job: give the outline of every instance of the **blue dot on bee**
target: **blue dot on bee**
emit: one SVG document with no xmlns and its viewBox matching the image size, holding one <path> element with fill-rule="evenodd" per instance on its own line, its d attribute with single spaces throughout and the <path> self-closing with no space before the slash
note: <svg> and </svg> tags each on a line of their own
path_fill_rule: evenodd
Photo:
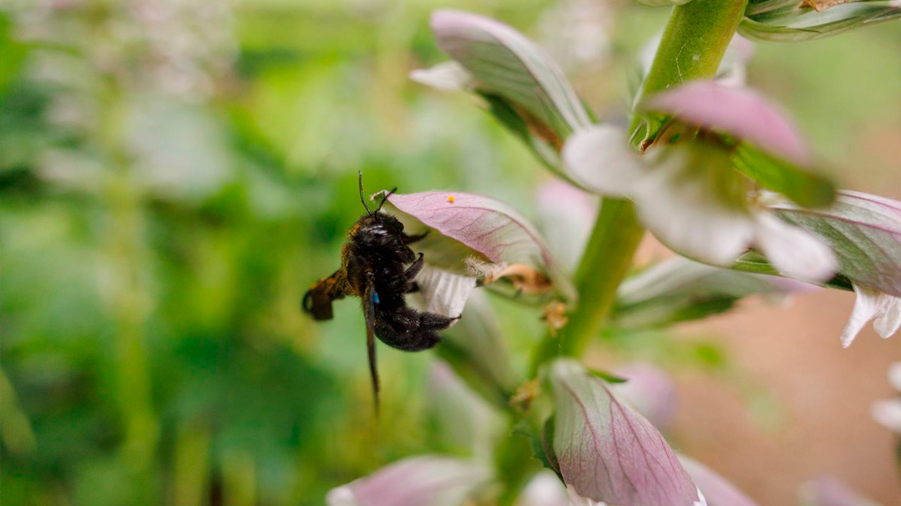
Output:
<svg viewBox="0 0 901 506">
<path fill-rule="evenodd" d="M 374 302 L 375 304 L 379 304 L 380 302 L 378 294 L 374 292 L 373 295 Z"/>
</svg>

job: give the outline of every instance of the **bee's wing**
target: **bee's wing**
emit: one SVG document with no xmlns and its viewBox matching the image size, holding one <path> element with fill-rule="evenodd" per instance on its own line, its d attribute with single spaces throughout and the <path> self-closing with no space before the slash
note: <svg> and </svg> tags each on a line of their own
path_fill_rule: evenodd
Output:
<svg viewBox="0 0 901 506">
<path fill-rule="evenodd" d="M 332 301 L 336 299 L 341 299 L 346 295 L 346 291 L 340 275 L 342 271 L 338 270 L 330 276 L 317 282 L 305 293 L 302 303 L 302 307 L 305 312 L 312 315 L 316 321 L 329 320 L 333 319 Z"/>
<path fill-rule="evenodd" d="M 373 391 L 375 411 L 378 413 L 379 408 L 379 379 L 377 369 L 376 353 L 375 330 L 375 306 L 376 294 L 374 284 L 370 279 L 366 284 L 362 298 L 362 302 L 366 327 L 367 348 L 372 387 Z"/>
</svg>

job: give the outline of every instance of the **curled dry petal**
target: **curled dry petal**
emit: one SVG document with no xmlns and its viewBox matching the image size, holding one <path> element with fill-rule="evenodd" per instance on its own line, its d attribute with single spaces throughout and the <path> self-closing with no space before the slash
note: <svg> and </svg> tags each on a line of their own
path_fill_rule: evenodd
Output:
<svg viewBox="0 0 901 506">
<path fill-rule="evenodd" d="M 890 295 L 901 297 L 901 202 L 858 192 L 840 191 L 836 200 L 830 207 L 823 209 L 803 209 L 784 201 L 773 194 L 767 194 L 763 201 L 784 220 L 815 234 L 828 243 L 838 256 L 838 273 L 858 284 L 868 286 Z"/>
<path fill-rule="evenodd" d="M 547 274 L 557 292 L 565 298 L 575 298 L 575 291 L 567 277 L 563 274 L 536 228 L 516 211 L 505 204 L 490 198 L 473 194 L 432 191 L 412 194 L 391 194 L 388 199 L 393 213 L 412 230 L 431 229 L 432 233 L 416 246 L 425 252 L 426 261 L 447 269 L 457 269 L 460 274 L 466 274 L 466 260 L 474 255 L 490 262 L 509 265 L 521 264 Z"/>
<path fill-rule="evenodd" d="M 901 326 L 901 298 L 888 295 L 879 291 L 865 286 L 851 283 L 856 295 L 855 304 L 848 322 L 842 334 L 841 339 L 843 347 L 849 347 L 858 334 L 869 321 L 874 320 L 874 328 L 879 335 L 884 338 L 891 337 Z"/>
<path fill-rule="evenodd" d="M 699 501 L 698 490 L 663 438 L 650 422 L 618 400 L 602 380 L 592 375 L 576 362 L 568 359 L 559 359 L 551 364 L 550 379 L 553 391 L 555 410 L 553 446 L 564 482 L 580 497 L 622 506 L 691 506 Z"/>
<path fill-rule="evenodd" d="M 492 476 L 490 467 L 480 463 L 464 459 L 438 456 L 420 456 L 406 459 L 390 465 L 370 475 L 330 491 L 325 499 L 328 506 L 459 506 L 475 491 L 489 481 Z"/>
<path fill-rule="evenodd" d="M 700 463 L 681 454 L 678 459 L 704 495 L 709 506 L 758 506 L 757 504 L 724 478 Z"/>
<path fill-rule="evenodd" d="M 801 165 L 810 165 L 811 156 L 808 146 L 795 124 L 791 121 L 774 105 L 754 91 L 727 87 L 709 81 L 695 81 L 650 97 L 644 108 L 650 110 L 671 114 L 683 121 L 703 128 L 723 132 L 747 141 L 765 151 Z"/>
</svg>

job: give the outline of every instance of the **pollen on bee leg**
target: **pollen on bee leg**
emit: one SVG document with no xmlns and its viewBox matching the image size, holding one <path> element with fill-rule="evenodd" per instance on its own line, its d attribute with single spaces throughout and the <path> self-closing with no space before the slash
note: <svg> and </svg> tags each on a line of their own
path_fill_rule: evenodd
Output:
<svg viewBox="0 0 901 506">
<path fill-rule="evenodd" d="M 454 203 L 455 199 L 455 196 L 452 194 L 451 194 L 447 196 L 447 202 L 450 203 Z"/>
</svg>

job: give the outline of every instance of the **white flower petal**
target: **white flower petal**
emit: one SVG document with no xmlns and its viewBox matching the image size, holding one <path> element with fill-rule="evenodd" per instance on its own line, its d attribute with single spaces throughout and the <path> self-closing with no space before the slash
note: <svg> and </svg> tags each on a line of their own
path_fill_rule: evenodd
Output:
<svg viewBox="0 0 901 506">
<path fill-rule="evenodd" d="M 329 506 L 360 506 L 360 504 L 357 500 L 352 490 L 347 486 L 343 486 L 330 490 L 326 497 L 326 504 Z"/>
<path fill-rule="evenodd" d="M 639 213 L 645 225 L 663 242 L 676 251 L 694 259 L 717 265 L 730 265 L 745 251 L 752 241 L 755 225 L 750 215 L 730 204 L 710 179 L 696 173 L 698 168 L 690 166 L 687 151 L 672 151 L 638 186 L 635 197 Z"/>
<path fill-rule="evenodd" d="M 463 67 L 458 63 L 454 61 L 448 61 L 436 65 L 427 69 L 417 69 L 410 72 L 409 76 L 411 80 L 431 87 L 439 91 L 446 92 L 451 92 L 471 89 L 474 84 L 474 80 L 471 74 Z"/>
<path fill-rule="evenodd" d="M 771 214 L 761 212 L 756 215 L 758 228 L 755 241 L 773 265 L 782 272 L 792 277 L 808 281 L 824 281 L 833 276 L 838 268 L 837 258 L 829 246 L 812 234 L 800 228 L 787 224 Z"/>
<path fill-rule="evenodd" d="M 888 338 L 895 334 L 901 326 L 901 298 L 894 297 L 887 295 L 882 295 L 886 300 L 881 314 L 874 321 L 874 328 L 879 335 L 883 338 Z"/>
<path fill-rule="evenodd" d="M 547 470 L 542 470 L 535 475 L 527 485 L 518 499 L 517 506 L 570 506 L 571 503 L 565 486 L 555 474 Z"/>
<path fill-rule="evenodd" d="M 581 496 L 577 493 L 572 485 L 566 485 L 566 491 L 569 497 L 572 506 L 606 506 L 606 503 L 602 501 L 595 501 L 589 498 Z"/>
<path fill-rule="evenodd" d="M 466 301 L 476 286 L 476 278 L 457 274 L 428 265 L 425 265 L 417 276 L 416 281 L 424 302 L 424 310 L 430 312 L 449 317 L 456 317 L 462 314 Z"/>
<path fill-rule="evenodd" d="M 625 130 L 612 125 L 600 124 L 575 132 L 566 142 L 562 151 L 563 159 L 569 169 L 569 174 L 580 184 L 601 194 L 630 196 L 636 184 L 648 171 L 629 145 Z"/>
<path fill-rule="evenodd" d="M 874 420 L 880 424 L 901 435 L 901 399 L 889 399 L 887 400 L 881 400 L 873 402 L 871 406 L 871 415 Z"/>
<path fill-rule="evenodd" d="M 896 362 L 889 366 L 888 372 L 888 376 L 890 384 L 897 390 L 901 393 L 901 362 Z"/>
<path fill-rule="evenodd" d="M 901 298 L 895 297 L 869 287 L 852 283 L 853 288 L 856 294 L 855 304 L 848 322 L 841 336 L 842 346 L 848 348 L 863 327 L 871 320 L 877 318 L 876 330 L 884 338 L 888 338 L 896 332 L 901 324 L 898 314 L 901 309 Z"/>
<path fill-rule="evenodd" d="M 707 506 L 707 502 L 706 499 L 700 489 L 697 490 L 698 494 L 698 501 L 694 502 L 693 506 Z"/>
</svg>

